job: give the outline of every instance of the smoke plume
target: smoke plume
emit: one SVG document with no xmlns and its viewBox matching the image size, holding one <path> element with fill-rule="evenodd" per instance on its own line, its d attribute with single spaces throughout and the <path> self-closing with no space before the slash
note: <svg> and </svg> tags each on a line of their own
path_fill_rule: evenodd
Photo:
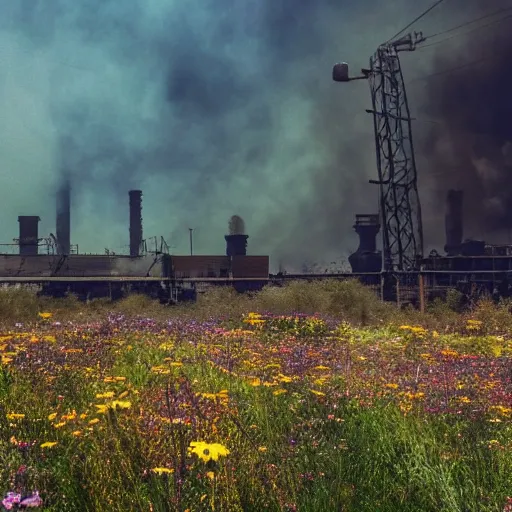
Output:
<svg viewBox="0 0 512 512">
<path fill-rule="evenodd" d="M 428 160 L 425 170 L 425 177 L 430 183 L 430 195 L 427 200 L 432 211 L 437 206 L 442 213 L 447 190 L 453 188 L 464 190 L 464 238 L 479 238 L 495 243 L 509 243 L 507 233 L 512 227 L 512 96 L 510 92 L 510 84 L 512 80 L 512 22 L 510 2 L 482 0 L 474 3 L 469 20 L 509 7 L 499 16 L 476 25 L 483 28 L 467 27 L 470 31 L 466 35 L 440 45 L 435 54 L 433 74 L 426 82 L 424 100 L 421 114 L 434 121 L 425 136 L 422 147 L 423 154 Z M 427 226 L 431 240 L 436 238 L 435 222 Z"/>
<path fill-rule="evenodd" d="M 330 261 L 358 247 L 352 228 L 354 213 L 375 213 L 377 192 L 367 181 L 376 175 L 372 120 L 364 111 L 371 103 L 366 83 L 335 84 L 331 79 L 332 64 L 347 59 L 356 74 L 379 45 L 430 4 L 426 1 L 284 0 L 130 0 L 95 0 L 63 1 L 21 0 L 0 5 L 0 86 L 2 117 L 0 128 L 0 182 L 3 192 L 0 238 L 6 242 L 17 235 L 17 214 L 41 216 L 41 234 L 55 231 L 54 197 L 62 176 L 70 175 L 72 192 L 72 243 L 78 243 L 81 251 L 128 250 L 128 189 L 144 190 L 144 235 L 164 235 L 174 253 L 187 253 L 188 228 L 193 228 L 196 252 L 223 254 L 225 221 L 234 210 L 249 222 L 249 254 L 270 254 L 272 263 L 299 264 L 305 260 Z M 480 68 L 440 79 L 426 89 L 409 94 L 412 103 L 425 108 L 442 123 L 421 147 L 429 156 L 427 171 L 447 172 L 453 182 L 470 180 L 487 226 L 505 226 L 510 197 L 504 191 L 511 159 L 508 88 L 510 48 L 497 35 L 485 49 L 496 57 Z M 476 42 L 438 59 L 435 67 L 460 63 L 462 54 L 472 59 L 481 52 Z M 430 71 L 432 53 L 417 54 L 404 68 L 405 73 Z M 462 2 L 448 16 L 445 12 L 416 28 L 435 31 L 439 21 L 458 23 Z M 429 176 L 424 185 L 436 188 Z"/>
</svg>

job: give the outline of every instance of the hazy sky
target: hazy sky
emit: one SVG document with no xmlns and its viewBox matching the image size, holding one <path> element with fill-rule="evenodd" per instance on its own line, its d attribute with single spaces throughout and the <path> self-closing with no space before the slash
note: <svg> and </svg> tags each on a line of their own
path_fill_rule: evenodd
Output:
<svg viewBox="0 0 512 512">
<path fill-rule="evenodd" d="M 188 227 L 195 227 L 194 244 L 197 253 L 223 253 L 230 215 L 242 215 L 249 235 L 249 253 L 270 254 L 272 261 L 296 264 L 304 260 L 331 261 L 356 249 L 357 243 L 352 227 L 355 212 L 375 212 L 376 188 L 367 183 L 376 173 L 372 119 L 363 111 L 371 106 L 367 83 L 335 84 L 331 79 L 332 64 L 346 59 L 357 73 L 378 46 L 431 4 L 431 0 L 364 1 L 346 0 L 98 0 L 19 0 L 0 4 L 0 187 L 2 215 L 0 239 L 7 242 L 17 236 L 17 215 L 39 215 L 41 236 L 55 231 L 55 189 L 63 169 L 72 174 L 72 243 L 79 243 L 81 251 L 128 250 L 128 189 L 143 189 L 144 236 L 163 235 L 178 254 L 188 252 Z M 432 164 L 439 170 L 446 160 L 432 139 L 433 119 L 446 124 L 436 106 L 444 90 L 424 76 L 474 58 L 464 51 L 469 37 L 463 37 L 402 57 L 412 112 L 418 116 L 415 131 L 428 245 L 443 242 L 442 213 L 435 195 L 440 181 L 433 177 Z M 507 1 L 449 0 L 413 28 L 428 35 L 472 19 Z M 482 30 L 478 35 L 487 38 L 492 31 Z"/>
</svg>

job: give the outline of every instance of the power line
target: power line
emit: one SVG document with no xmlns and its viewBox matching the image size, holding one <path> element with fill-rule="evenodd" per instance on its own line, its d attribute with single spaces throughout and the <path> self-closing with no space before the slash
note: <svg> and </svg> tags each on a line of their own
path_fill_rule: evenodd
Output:
<svg viewBox="0 0 512 512">
<path fill-rule="evenodd" d="M 449 40 L 472 33 L 472 32 L 492 26 L 498 23 L 501 23 L 511 18 L 512 18 L 512 14 L 509 15 L 489 23 L 476 27 L 461 34 L 455 34 L 451 36 L 438 41 L 423 45 L 419 49 L 419 50 L 440 44 Z M 474 20 L 473 22 L 469 22 L 440 33 L 430 36 L 426 38 L 427 40 L 439 35 L 451 32 L 458 29 L 475 22 L 480 20 Z M 511 10 L 510 8 L 506 10 Z"/>
<path fill-rule="evenodd" d="M 426 39 L 430 39 L 438 36 L 446 34 L 477 22 L 485 19 L 490 18 L 502 13 L 512 10 L 512 6 L 508 8 L 503 8 L 486 15 L 480 17 L 461 24 L 446 30 L 427 36 Z"/>
<path fill-rule="evenodd" d="M 438 76 L 451 73 L 474 65 L 479 64 L 483 62 L 488 60 L 492 60 L 500 57 L 500 55 L 490 55 L 480 59 L 468 62 L 456 67 L 451 68 L 434 73 L 422 76 L 414 79 L 409 82 L 412 83 Z"/>
<path fill-rule="evenodd" d="M 441 4 L 444 0 L 438 0 L 421 14 L 418 16 L 407 25 L 388 40 L 387 43 L 388 43 L 397 37 L 403 32 L 409 28 L 414 24 L 421 19 L 436 7 Z"/>
</svg>

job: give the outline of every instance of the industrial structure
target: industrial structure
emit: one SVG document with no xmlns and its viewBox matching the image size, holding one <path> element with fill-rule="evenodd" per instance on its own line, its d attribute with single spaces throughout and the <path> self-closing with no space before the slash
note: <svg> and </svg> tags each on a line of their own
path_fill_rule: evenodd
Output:
<svg viewBox="0 0 512 512">
<path fill-rule="evenodd" d="M 95 255 L 78 253 L 78 246 L 71 246 L 71 219 L 70 185 L 68 180 L 58 191 L 56 201 L 56 236 L 52 234 L 46 238 L 39 237 L 39 216 L 19 216 L 19 238 L 15 240 L 19 248 L 18 254 L 0 254 L 0 283 L 32 283 L 42 285 L 42 293 L 60 296 L 72 291 L 82 297 L 103 296 L 119 297 L 127 290 L 143 291 L 166 301 L 177 301 L 193 297 L 207 285 L 230 283 L 241 291 L 260 288 L 269 281 L 269 256 L 247 256 L 247 240 L 243 220 L 237 216 L 232 217 L 229 227 L 229 234 L 225 235 L 226 255 L 199 255 L 183 256 L 171 255 L 164 239 L 150 251 L 143 237 L 142 216 L 142 190 L 129 190 L 129 255 L 121 255 L 110 253 Z"/>
<path fill-rule="evenodd" d="M 363 79 L 369 82 L 373 109 L 366 110 L 373 116 L 378 179 L 369 182 L 379 186 L 378 214 L 357 215 L 354 227 L 360 239 L 359 249 L 348 258 L 354 273 L 381 273 L 383 298 L 395 300 L 399 281 L 398 275 L 406 273 L 409 282 L 418 275 L 430 280 L 431 289 L 457 288 L 466 291 L 489 291 L 495 296 L 510 296 L 512 291 L 508 281 L 512 276 L 512 245 L 491 245 L 479 240 L 463 240 L 463 190 L 448 190 L 445 223 L 446 244 L 444 248 L 447 255 L 441 256 L 434 250 L 425 258 L 423 252 L 424 247 L 421 211 L 410 112 L 398 53 L 405 51 L 414 51 L 425 39 L 422 34 L 416 32 L 381 45 L 370 59 L 369 69 L 362 69 L 360 76 L 350 77 L 347 62 L 338 63 L 333 68 L 332 77 L 335 82 L 346 82 Z M 377 251 L 376 236 L 381 231 L 382 251 Z"/>
<path fill-rule="evenodd" d="M 343 279 L 355 277 L 367 284 L 379 284 L 382 296 L 385 300 L 397 300 L 401 283 L 412 283 L 422 289 L 427 286 L 433 297 L 453 287 L 468 293 L 487 291 L 496 296 L 511 296 L 512 289 L 512 245 L 490 245 L 480 240 L 464 239 L 464 191 L 448 190 L 446 202 L 444 256 L 434 250 L 425 258 L 420 202 L 410 114 L 399 58 L 400 52 L 414 50 L 424 39 L 421 33 L 414 33 L 380 46 L 370 60 L 370 65 L 360 76 L 350 77 L 347 63 L 335 64 L 332 76 L 336 82 L 366 79 L 370 85 L 372 108 L 366 111 L 373 116 L 377 166 L 377 179 L 369 182 L 378 185 L 378 202 L 373 213 L 356 214 L 353 228 L 359 237 L 359 247 L 349 257 L 352 274 L 287 274 L 281 271 L 276 275 L 269 274 L 269 256 L 247 256 L 248 237 L 243 219 L 235 215 L 229 221 L 225 255 L 193 255 L 191 227 L 190 229 L 190 255 L 172 255 L 163 237 L 150 251 L 143 235 L 142 190 L 129 190 L 129 253 L 123 256 L 110 253 L 99 255 L 80 254 L 77 244 L 71 244 L 71 183 L 68 175 L 64 174 L 56 199 L 56 234 L 42 239 L 39 233 L 39 215 L 19 216 L 18 254 L 0 254 L 0 284 L 31 283 L 39 285 L 43 293 L 58 295 L 74 292 L 84 297 L 103 295 L 119 297 L 127 290 L 143 291 L 170 303 L 191 298 L 209 286 L 230 285 L 241 291 L 258 290 L 269 283 L 280 285 L 287 280 L 330 278 Z M 376 241 L 380 233 L 381 249 Z"/>
</svg>

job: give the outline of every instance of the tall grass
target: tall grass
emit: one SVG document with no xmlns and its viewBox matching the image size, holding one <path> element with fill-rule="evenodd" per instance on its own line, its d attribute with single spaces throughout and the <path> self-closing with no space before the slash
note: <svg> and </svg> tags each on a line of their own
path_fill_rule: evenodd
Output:
<svg viewBox="0 0 512 512">
<path fill-rule="evenodd" d="M 48 511 L 124 511 L 128 510 L 179 511 L 345 511 L 500 512 L 512 490 L 512 431 L 505 421 L 489 422 L 489 416 L 472 417 L 469 409 L 451 414 L 430 414 L 423 411 L 420 399 L 414 399 L 404 414 L 401 389 L 383 395 L 382 382 L 394 381 L 390 373 L 396 364 L 405 368 L 394 376 L 409 379 L 406 367 L 412 356 L 404 351 L 410 339 L 397 346 L 396 334 L 384 339 L 382 330 L 370 331 L 345 326 L 333 337 L 302 337 L 293 324 L 278 331 L 272 326 L 285 324 L 270 321 L 268 331 L 256 329 L 248 339 L 234 330 L 216 334 L 193 323 L 170 331 L 154 325 L 153 330 L 117 320 L 108 334 L 100 329 L 55 330 L 56 342 L 43 340 L 43 327 L 24 337 L 4 338 L 15 360 L 0 367 L 0 491 L 41 491 Z M 230 449 L 226 457 L 204 463 L 186 450 L 192 441 L 218 442 Z M 488 374 L 479 373 L 484 382 L 498 382 L 498 358 Z M 453 359 L 450 373 L 460 373 L 460 366 L 476 359 Z M 430 338 L 417 338 L 418 354 L 429 350 Z M 114 399 L 123 404 L 121 408 L 106 408 Z M 439 361 L 430 365 L 433 372 L 444 359 L 440 354 Z M 56 442 L 56 446 L 42 448 L 43 442 Z M 376 332 L 370 344 L 366 332 Z M 167 472 L 159 475 L 153 469 L 164 468 Z"/>
<path fill-rule="evenodd" d="M 461 309 L 460 296 L 454 291 L 443 301 L 438 299 L 428 304 L 426 314 L 421 314 L 411 307 L 399 310 L 393 303 L 383 303 L 376 292 L 354 280 L 340 281 L 332 280 L 310 282 L 298 281 L 289 283 L 283 286 L 267 286 L 261 292 L 240 294 L 230 287 L 214 287 L 199 295 L 196 303 L 182 303 L 176 306 L 163 305 L 143 294 L 132 294 L 120 300 L 96 299 L 81 303 L 73 294 L 61 299 L 38 297 L 35 292 L 22 288 L 0 288 L 0 323 L 9 324 L 16 322 L 32 322 L 37 319 L 39 312 L 54 311 L 62 321 L 102 321 L 111 313 L 135 317 L 147 316 L 157 319 L 176 318 L 186 318 L 205 319 L 214 317 L 237 318 L 250 311 L 262 313 L 287 314 L 292 312 L 308 314 L 318 314 L 364 326 L 384 325 L 391 322 L 397 324 L 420 323 L 439 330 L 455 329 L 464 324 L 465 317 L 470 314 L 483 321 L 489 332 L 505 326 L 512 328 L 511 303 L 505 300 L 497 304 L 485 298 L 465 312 Z"/>
</svg>

